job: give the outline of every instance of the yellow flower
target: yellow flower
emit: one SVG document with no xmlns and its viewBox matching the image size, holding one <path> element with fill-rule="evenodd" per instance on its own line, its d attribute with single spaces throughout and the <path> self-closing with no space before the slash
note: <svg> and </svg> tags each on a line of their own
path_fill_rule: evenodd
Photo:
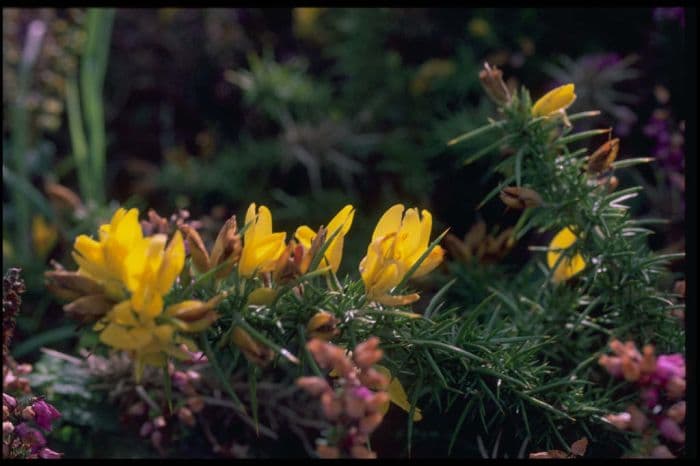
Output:
<svg viewBox="0 0 700 466">
<path fill-rule="evenodd" d="M 183 360 L 191 357 L 180 345 L 184 344 L 189 351 L 197 351 L 197 345 L 187 338 L 180 336 L 176 331 L 191 332 L 199 332 L 204 330 L 219 317 L 213 309 L 224 298 L 222 294 L 206 302 L 191 300 L 184 301 L 170 306 L 164 310 L 161 308 L 156 316 L 150 316 L 136 311 L 127 299 L 114 306 L 104 319 L 95 325 L 95 330 L 100 331 L 100 341 L 114 348 L 132 352 L 135 363 L 136 380 L 140 380 L 145 364 L 159 367 L 166 363 L 168 355 Z"/>
<path fill-rule="evenodd" d="M 456 67 L 453 61 L 444 59 L 430 59 L 421 65 L 410 84 L 410 90 L 413 95 L 420 95 L 431 89 L 433 82 L 450 76 L 455 73 Z"/>
<path fill-rule="evenodd" d="M 567 108 L 575 101 L 576 97 L 574 92 L 575 88 L 574 84 L 570 83 L 556 88 L 547 93 L 535 102 L 532 108 L 532 113 L 533 117 L 548 116 L 559 112 L 563 112 Z"/>
<path fill-rule="evenodd" d="M 79 267 L 79 272 L 99 282 L 107 291 L 108 295 L 118 300 L 127 298 L 127 291 L 125 285 L 127 281 L 126 260 L 127 256 L 137 248 L 142 248 L 145 243 L 141 227 L 138 221 L 138 209 L 130 209 L 127 213 L 126 209 L 121 208 L 116 211 L 111 220 L 110 224 L 101 225 L 99 229 L 99 241 L 94 240 L 86 235 L 80 235 L 75 239 L 73 256 Z"/>
<path fill-rule="evenodd" d="M 432 223 L 432 216 L 427 210 L 423 210 L 421 219 L 416 208 L 407 209 L 404 217 L 404 205 L 398 204 L 388 209 L 379 221 L 375 229 L 366 255 L 360 263 L 360 270 L 368 298 L 387 305 L 399 305 L 411 303 L 420 297 L 416 294 L 401 296 L 392 296 L 387 294 L 401 282 L 406 274 L 428 248 Z M 413 277 L 424 276 L 440 264 L 444 255 L 444 250 L 438 245 L 433 248 L 414 273 Z"/>
<path fill-rule="evenodd" d="M 374 368 L 379 372 L 386 376 L 390 381 L 387 391 L 389 395 L 391 404 L 392 402 L 408 413 L 410 410 L 410 403 L 404 388 L 399 379 L 393 376 L 388 368 L 380 365 L 375 365 Z M 422 412 L 416 405 L 413 416 L 413 421 L 418 423 L 422 418 Z M 380 409 L 380 413 L 384 414 L 388 411 L 390 403 L 386 402 Z"/>
<path fill-rule="evenodd" d="M 326 229 L 329 237 L 338 231 L 326 249 L 322 263 L 319 263 L 318 268 L 329 265 L 335 274 L 339 267 L 342 257 L 344 241 L 345 236 L 351 227 L 354 216 L 354 208 L 350 205 L 345 205 L 335 216 L 329 223 Z M 317 234 L 307 225 L 298 227 L 295 233 L 295 238 L 303 245 L 306 250 L 310 249 L 313 241 Z"/>
<path fill-rule="evenodd" d="M 573 257 L 559 257 L 564 253 L 564 249 L 571 248 L 578 238 L 569 227 L 563 229 L 557 233 L 550 243 L 547 255 L 547 264 L 551 270 L 559 260 L 559 264 L 555 270 L 551 280 L 555 283 L 559 283 L 567 280 L 585 269 L 586 265 L 585 261 L 581 254 L 577 254 Z"/>
<path fill-rule="evenodd" d="M 280 255 L 285 251 L 285 245 L 286 233 L 272 233 L 272 218 L 269 209 L 265 206 L 260 206 L 256 214 L 256 203 L 251 203 L 246 214 L 245 221 L 246 229 L 244 235 L 244 243 L 239 263 L 239 276 L 251 278 L 255 273 L 262 273 L 271 271 Z"/>
<path fill-rule="evenodd" d="M 40 257 L 45 257 L 51 250 L 57 241 L 58 233 L 56 226 L 48 224 L 42 216 L 37 215 L 32 218 L 32 239 L 34 248 Z"/>
</svg>

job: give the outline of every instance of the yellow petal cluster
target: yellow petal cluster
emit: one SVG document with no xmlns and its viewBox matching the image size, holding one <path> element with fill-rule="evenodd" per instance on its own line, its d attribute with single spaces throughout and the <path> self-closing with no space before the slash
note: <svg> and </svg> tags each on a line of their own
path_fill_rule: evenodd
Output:
<svg viewBox="0 0 700 466">
<path fill-rule="evenodd" d="M 164 297 L 171 289 L 177 277 L 184 267 L 185 251 L 182 235 L 178 230 L 168 243 L 166 235 L 160 234 L 144 237 L 138 218 L 138 209 L 127 210 L 120 208 L 113 216 L 110 223 L 100 226 L 98 241 L 84 235 L 78 236 L 75 242 L 73 256 L 80 267 L 78 273 L 92 279 L 102 287 L 110 298 L 118 302 L 94 327 L 100 332 L 100 341 L 115 348 L 132 351 L 135 356 L 136 375 L 139 379 L 145 364 L 163 365 L 168 355 L 184 358 L 189 356 L 179 345 L 183 343 L 191 350 L 197 349 L 194 343 L 177 335 L 177 331 L 191 332 L 203 330 L 217 318 L 213 308 L 218 301 L 214 300 L 204 303 L 197 301 L 185 301 L 164 309 Z"/>
<path fill-rule="evenodd" d="M 238 267 L 239 275 L 243 277 L 250 278 L 257 274 L 272 271 L 277 260 L 285 249 L 286 232 L 272 233 L 272 219 L 270 211 L 266 206 L 261 205 L 257 211 L 255 203 L 251 203 L 247 211 L 245 219 L 246 229 L 244 235 L 243 247 Z"/>
<path fill-rule="evenodd" d="M 574 84 L 570 83 L 556 88 L 550 91 L 536 101 L 532 108 L 532 114 L 534 117 L 547 116 L 560 112 L 572 105 L 576 98 L 576 94 L 574 92 L 575 88 Z"/>
<path fill-rule="evenodd" d="M 572 257 L 566 255 L 565 250 L 573 246 L 577 239 L 577 237 L 570 228 L 567 227 L 558 232 L 549 244 L 549 250 L 547 254 L 547 262 L 550 269 L 556 266 L 552 278 L 552 282 L 559 283 L 567 280 L 585 269 L 586 265 L 584 258 L 581 254 L 577 254 Z M 563 258 L 561 254 L 565 254 Z"/>
<path fill-rule="evenodd" d="M 328 239 L 335 234 L 325 251 L 323 260 L 319 264 L 317 268 L 329 266 L 334 273 L 338 271 L 342 258 L 344 239 L 351 227 L 354 217 L 354 209 L 352 205 L 345 205 L 333 218 L 328 224 L 327 229 Z M 298 227 L 295 233 L 295 237 L 307 251 L 311 246 L 318 233 L 314 231 L 307 225 Z"/>
<path fill-rule="evenodd" d="M 432 215 L 425 209 L 420 216 L 416 208 L 405 210 L 403 204 L 396 204 L 387 210 L 376 226 L 366 255 L 362 260 L 359 267 L 369 299 L 388 305 L 400 305 L 412 303 L 420 297 L 416 294 L 401 296 L 392 296 L 388 293 L 401 282 L 407 273 L 428 248 L 432 224 Z M 439 246 L 435 246 L 415 271 L 413 277 L 425 276 L 440 264 L 444 255 L 444 250 Z"/>
</svg>

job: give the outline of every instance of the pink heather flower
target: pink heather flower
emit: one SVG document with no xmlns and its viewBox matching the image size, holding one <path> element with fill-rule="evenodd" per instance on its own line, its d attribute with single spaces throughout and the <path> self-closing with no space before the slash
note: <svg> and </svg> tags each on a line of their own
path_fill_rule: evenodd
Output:
<svg viewBox="0 0 700 466">
<path fill-rule="evenodd" d="M 671 419 L 667 417 L 663 417 L 657 424 L 659 431 L 663 437 L 678 443 L 685 443 L 685 432 L 681 429 L 679 425 Z"/>
<path fill-rule="evenodd" d="M 604 417 L 605 419 L 619 429 L 626 430 L 630 423 L 631 419 L 631 415 L 626 412 L 615 414 L 609 414 Z"/>
<path fill-rule="evenodd" d="M 39 457 L 43 459 L 57 459 L 61 458 L 62 454 L 54 451 L 48 448 L 42 448 L 39 452 Z"/>
<path fill-rule="evenodd" d="M 53 421 L 61 417 L 61 413 L 53 406 L 45 401 L 40 399 L 33 404 L 32 406 L 35 413 L 35 420 L 38 426 L 45 431 L 49 431 L 52 427 L 51 425 Z"/>
<path fill-rule="evenodd" d="M 36 453 L 40 449 L 46 445 L 46 441 L 44 437 L 39 430 L 30 427 L 25 423 L 21 423 L 15 427 L 15 432 L 19 437 L 22 441 L 30 445 L 32 453 Z"/>
<path fill-rule="evenodd" d="M 17 405 L 17 403 L 16 399 L 12 396 L 5 393 L 3 393 L 3 404 L 8 406 L 10 409 L 14 409 Z"/>
<path fill-rule="evenodd" d="M 649 388 L 642 389 L 640 394 L 641 398 L 645 402 L 648 409 L 652 409 L 658 404 L 659 400 L 659 389 L 656 387 L 647 387 Z"/>
<path fill-rule="evenodd" d="M 667 355 L 662 355 L 657 358 L 656 370 L 654 372 L 652 378 L 659 383 L 664 384 L 675 376 L 681 378 L 685 378 L 685 361 L 683 355 L 679 353 Z"/>
</svg>

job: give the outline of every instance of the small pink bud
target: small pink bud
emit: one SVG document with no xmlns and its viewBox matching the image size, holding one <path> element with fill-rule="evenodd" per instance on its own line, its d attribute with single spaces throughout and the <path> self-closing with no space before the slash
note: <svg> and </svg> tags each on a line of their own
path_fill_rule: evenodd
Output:
<svg viewBox="0 0 700 466">
<path fill-rule="evenodd" d="M 677 423 L 681 423 L 685 420 L 686 412 L 686 401 L 680 401 L 671 406 L 667 411 L 667 416 Z"/>
<path fill-rule="evenodd" d="M 168 424 L 163 416 L 157 416 L 153 421 L 154 426 L 158 429 L 161 429 L 163 428 Z"/>
<path fill-rule="evenodd" d="M 3 424 L 3 435 L 7 435 L 11 434 L 14 430 L 14 425 L 9 421 L 4 421 Z"/>
<path fill-rule="evenodd" d="M 35 413 L 31 406 L 27 406 L 22 410 L 21 414 L 22 418 L 29 421 L 34 419 L 36 414 Z"/>
<path fill-rule="evenodd" d="M 604 416 L 604 420 L 605 419 L 619 429 L 626 430 L 630 423 L 631 419 L 631 415 L 626 412 L 622 412 L 624 413 L 611 414 Z"/>
<path fill-rule="evenodd" d="M 296 380 L 296 385 L 303 389 L 313 396 L 318 396 L 325 391 L 330 390 L 330 386 L 328 384 L 326 380 L 320 377 L 310 376 L 305 377 L 301 377 Z"/>
<path fill-rule="evenodd" d="M 685 433 L 678 424 L 668 417 L 664 417 L 659 421 L 658 426 L 660 434 L 666 438 L 675 442 L 680 443 L 685 443 Z"/>
</svg>

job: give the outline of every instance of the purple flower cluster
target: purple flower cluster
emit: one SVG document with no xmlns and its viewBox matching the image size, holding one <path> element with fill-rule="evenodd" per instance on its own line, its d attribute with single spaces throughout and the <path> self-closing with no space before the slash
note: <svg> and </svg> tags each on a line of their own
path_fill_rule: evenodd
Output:
<svg viewBox="0 0 700 466">
<path fill-rule="evenodd" d="M 685 432 L 682 426 L 685 420 L 686 408 L 685 396 L 686 386 L 686 367 L 684 355 L 678 353 L 656 356 L 652 345 L 646 345 L 641 354 L 631 340 L 624 344 L 615 339 L 609 344 L 615 355 L 602 355 L 598 361 L 612 376 L 624 379 L 635 384 L 640 394 L 641 405 L 630 405 L 625 412 L 607 415 L 604 419 L 621 429 L 630 430 L 650 436 L 649 426 L 654 425 L 662 438 L 678 446 L 685 444 Z M 670 452 L 667 447 L 661 446 L 664 453 Z"/>
<path fill-rule="evenodd" d="M 47 432 L 51 430 L 53 421 L 60 418 L 61 414 L 56 408 L 42 399 L 35 399 L 31 404 L 23 405 L 15 398 L 7 393 L 3 393 L 3 458 L 29 458 L 56 459 L 60 458 L 61 454 L 52 450 L 46 446 L 46 439 L 40 430 L 30 425 L 31 420 L 41 429 Z"/>
<path fill-rule="evenodd" d="M 675 128 L 668 110 L 661 109 L 657 109 L 652 115 L 648 123 L 644 128 L 644 134 L 655 141 L 655 145 L 652 153 L 661 164 L 671 173 L 675 173 L 683 175 L 685 166 L 683 128 Z M 684 192 L 684 186 L 678 186 Z"/>
</svg>

